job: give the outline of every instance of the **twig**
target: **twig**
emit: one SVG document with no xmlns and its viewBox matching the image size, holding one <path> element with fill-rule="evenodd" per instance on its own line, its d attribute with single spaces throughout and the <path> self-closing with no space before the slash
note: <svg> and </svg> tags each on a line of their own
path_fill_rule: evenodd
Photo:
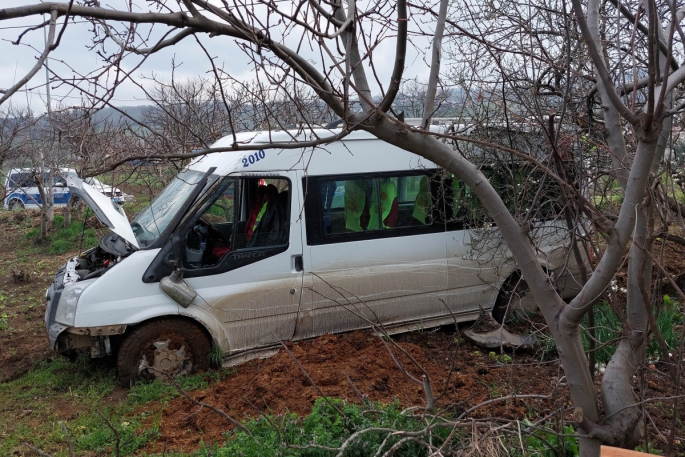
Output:
<svg viewBox="0 0 685 457">
<path fill-rule="evenodd" d="M 61 425 L 67 441 L 69 453 L 70 457 L 74 457 L 74 452 L 72 443 L 71 438 L 64 422 L 62 422 Z"/>
<path fill-rule="evenodd" d="M 108 427 L 112 430 L 115 435 L 116 440 L 115 443 L 115 456 L 118 457 L 120 456 L 120 436 L 118 431 L 111 423 L 103 414 L 100 410 L 96 410 L 97 414 L 103 419 Z"/>
<path fill-rule="evenodd" d="M 52 455 L 42 451 L 29 444 L 25 442 L 24 441 L 24 445 L 30 449 L 32 451 L 42 457 L 53 457 Z"/>
</svg>

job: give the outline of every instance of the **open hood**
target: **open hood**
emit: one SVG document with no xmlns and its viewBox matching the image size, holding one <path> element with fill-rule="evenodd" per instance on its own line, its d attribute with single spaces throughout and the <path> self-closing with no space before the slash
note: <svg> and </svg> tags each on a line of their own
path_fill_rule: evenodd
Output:
<svg viewBox="0 0 685 457">
<path fill-rule="evenodd" d="M 69 176 L 67 179 L 67 184 L 72 193 L 73 193 L 83 200 L 93 211 L 100 221 L 135 248 L 139 249 L 139 246 L 129 222 L 121 206 L 116 203 L 93 187 L 87 184 L 77 177 Z"/>
</svg>

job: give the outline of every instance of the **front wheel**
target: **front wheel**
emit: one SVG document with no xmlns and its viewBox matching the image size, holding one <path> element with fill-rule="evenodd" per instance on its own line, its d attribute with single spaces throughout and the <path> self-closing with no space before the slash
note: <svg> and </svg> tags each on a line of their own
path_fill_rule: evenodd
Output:
<svg viewBox="0 0 685 457">
<path fill-rule="evenodd" d="M 120 383 L 125 386 L 129 386 L 138 380 L 143 379 L 151 380 L 184 375 L 209 369 L 209 354 L 211 347 L 211 341 L 199 326 L 187 320 L 170 318 L 166 318 L 153 321 L 136 327 L 124 340 L 120 347 L 117 358 L 117 372 Z"/>
<path fill-rule="evenodd" d="M 17 199 L 10 201 L 8 206 L 9 210 L 23 210 L 24 208 L 24 203 L 19 200 L 15 200 Z"/>
</svg>

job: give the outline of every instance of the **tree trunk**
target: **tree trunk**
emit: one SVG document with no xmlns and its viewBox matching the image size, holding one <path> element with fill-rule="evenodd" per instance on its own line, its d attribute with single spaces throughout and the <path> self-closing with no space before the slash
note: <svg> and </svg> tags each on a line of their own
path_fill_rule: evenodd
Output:
<svg viewBox="0 0 685 457">
<path fill-rule="evenodd" d="M 40 234 L 38 240 L 40 242 L 46 241 L 52 228 L 53 215 L 53 207 L 51 204 L 51 193 L 41 178 L 37 178 L 36 181 L 41 201 L 40 210 Z"/>
<path fill-rule="evenodd" d="M 65 229 L 71 226 L 72 220 L 72 213 L 75 201 L 77 198 L 72 194 L 67 204 L 64 206 L 63 211 L 64 222 L 63 225 Z"/>
</svg>

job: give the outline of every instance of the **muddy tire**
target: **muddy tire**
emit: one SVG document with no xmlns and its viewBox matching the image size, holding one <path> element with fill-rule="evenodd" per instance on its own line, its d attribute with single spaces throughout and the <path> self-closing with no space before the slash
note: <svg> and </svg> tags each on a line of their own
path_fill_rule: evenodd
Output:
<svg viewBox="0 0 685 457">
<path fill-rule="evenodd" d="M 518 275 L 511 275 L 504 283 L 501 288 L 492 311 L 493 318 L 499 323 L 503 323 L 505 319 L 511 319 L 529 312 L 535 312 L 537 308 L 531 292 L 525 280 Z"/>
<path fill-rule="evenodd" d="M 20 200 L 15 199 L 10 201 L 8 205 L 8 209 L 12 211 L 22 210 L 25 208 L 23 202 Z"/>
<path fill-rule="evenodd" d="M 117 373 L 119 381 L 124 387 L 128 387 L 138 380 L 166 379 L 167 375 L 174 376 L 184 375 L 207 370 L 210 366 L 209 357 L 209 352 L 211 348 L 211 341 L 202 329 L 196 324 L 188 320 L 169 318 L 149 322 L 134 328 L 124 339 L 119 349 L 117 357 Z"/>
</svg>

